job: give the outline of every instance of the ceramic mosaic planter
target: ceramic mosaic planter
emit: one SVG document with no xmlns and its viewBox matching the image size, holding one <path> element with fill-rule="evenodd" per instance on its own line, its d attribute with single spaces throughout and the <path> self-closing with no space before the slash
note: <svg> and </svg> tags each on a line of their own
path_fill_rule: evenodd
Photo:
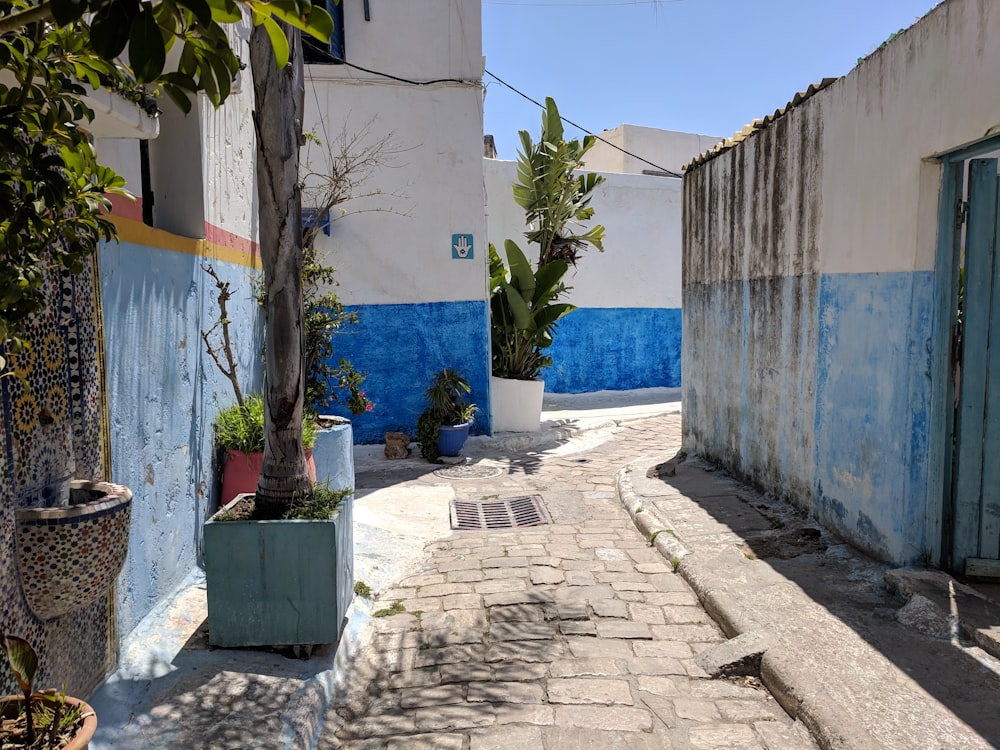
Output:
<svg viewBox="0 0 1000 750">
<path fill-rule="evenodd" d="M 122 568 L 128 548 L 132 494 L 128 488 L 112 483 L 75 480 L 70 483 L 69 505 L 55 507 L 23 509 L 15 512 L 15 532 L 18 567 L 25 597 L 33 613 L 42 620 L 49 620 L 81 608 L 103 596 L 112 586 Z"/>
<path fill-rule="evenodd" d="M 89 744 L 97 728 L 97 717 L 92 707 L 84 701 L 70 696 L 65 696 L 66 705 L 78 708 L 84 723 L 68 743 L 58 746 L 56 750 L 88 750 Z M 12 719 L 18 716 L 23 708 L 24 696 L 0 696 L 0 716 L 4 719 Z M 40 693 L 40 699 L 52 707 L 57 698 L 53 692 Z M 5 749 L 8 744 L 4 744 Z"/>
<path fill-rule="evenodd" d="M 344 627 L 347 609 L 353 597 L 353 497 L 348 497 L 333 518 L 328 520 L 216 520 L 218 513 L 204 525 L 205 564 L 207 588 L 209 641 L 212 645 L 230 647 L 306 645 L 333 643 L 338 641 Z M 226 507 L 239 502 L 241 496 Z"/>
</svg>

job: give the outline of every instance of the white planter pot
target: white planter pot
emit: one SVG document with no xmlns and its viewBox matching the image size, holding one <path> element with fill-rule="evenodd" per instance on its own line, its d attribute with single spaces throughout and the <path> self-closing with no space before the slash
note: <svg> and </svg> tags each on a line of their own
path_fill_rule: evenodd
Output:
<svg viewBox="0 0 1000 750">
<path fill-rule="evenodd" d="M 544 389 L 544 380 L 519 380 L 491 377 L 491 402 L 493 432 L 531 432 L 540 430 L 540 419 Z"/>
</svg>

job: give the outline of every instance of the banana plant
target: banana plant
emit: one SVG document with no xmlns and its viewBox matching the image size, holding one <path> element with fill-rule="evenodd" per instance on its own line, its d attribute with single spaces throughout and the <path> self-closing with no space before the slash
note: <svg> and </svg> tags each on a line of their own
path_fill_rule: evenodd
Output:
<svg viewBox="0 0 1000 750">
<path fill-rule="evenodd" d="M 517 181 L 513 188 L 514 199 L 525 211 L 527 223 L 531 228 L 526 234 L 528 241 L 539 245 L 539 268 L 554 260 L 561 259 L 573 266 L 589 244 L 603 252 L 604 227 L 597 224 L 585 231 L 575 232 L 571 228 L 592 218 L 595 210 L 590 205 L 594 190 L 604 179 L 596 173 L 573 174 L 583 166 L 583 157 L 595 142 L 594 136 L 588 135 L 582 140 L 565 141 L 561 116 L 553 99 L 547 96 L 540 140 L 536 144 L 527 131 L 520 131 L 521 147 L 518 160 Z"/>
<path fill-rule="evenodd" d="M 561 318 L 576 308 L 572 304 L 556 300 L 570 289 L 561 281 L 569 268 L 565 260 L 554 260 L 534 271 L 521 249 L 511 240 L 505 240 L 506 265 L 494 246 L 490 244 L 490 264 L 492 371 L 495 376 L 504 378 L 528 380 L 538 377 L 542 368 L 551 365 L 553 359 L 542 352 L 552 344 L 554 330 Z"/>
</svg>

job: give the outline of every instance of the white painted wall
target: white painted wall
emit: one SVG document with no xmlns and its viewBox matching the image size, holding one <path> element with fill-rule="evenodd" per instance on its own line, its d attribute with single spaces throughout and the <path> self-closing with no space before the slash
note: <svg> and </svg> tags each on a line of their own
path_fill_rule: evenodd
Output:
<svg viewBox="0 0 1000 750">
<path fill-rule="evenodd" d="M 215 109 L 206 97 L 200 96 L 189 117 L 199 116 L 202 124 L 201 161 L 205 192 L 204 222 L 244 238 L 257 239 L 257 207 L 255 135 L 252 118 L 254 100 L 250 67 L 240 72 L 230 96 L 220 108 Z M 248 41 L 251 29 L 249 21 L 245 18 L 241 23 L 227 30 L 232 48 L 241 60 L 249 62 Z"/>
<path fill-rule="evenodd" d="M 579 307 L 598 308 L 681 308 L 681 183 L 680 179 L 628 174 L 603 174 L 605 181 L 596 189 L 591 205 L 595 210 L 594 223 L 603 224 L 606 230 L 605 251 L 587 250 L 575 271 L 571 269 L 566 282 L 573 287 L 568 300 Z M 532 258 L 524 234 L 526 228 L 523 209 L 513 200 L 512 186 L 516 178 L 516 162 L 484 159 L 488 237 L 502 255 L 504 239 L 512 239 Z"/>
<path fill-rule="evenodd" d="M 329 143 L 344 130 L 351 135 L 368 128 L 372 140 L 392 133 L 394 154 L 391 167 L 380 169 L 352 192 L 357 195 L 379 190 L 382 196 L 344 205 L 348 214 L 335 222 L 331 237 L 320 236 L 316 246 L 329 254 L 341 282 L 337 292 L 346 304 L 394 304 L 486 300 L 487 265 L 482 156 L 483 109 L 481 84 L 482 64 L 479 2 L 472 0 L 436 0 L 417 4 L 395 4 L 391 11 L 379 4 L 372 3 L 373 20 L 367 24 L 361 16 L 361 3 L 345 4 L 347 59 L 370 68 L 420 80 L 451 78 L 466 80 L 418 86 L 373 76 L 342 65 L 308 65 L 305 127 Z M 473 259 L 452 259 L 452 234 L 473 234 Z M 310 158 L 323 159 L 323 149 L 309 148 Z"/>
<path fill-rule="evenodd" d="M 820 267 L 824 273 L 924 270 L 934 268 L 939 170 L 930 157 L 1000 130 L 1000 99 L 978 94 L 983 82 L 996 80 L 1000 72 L 1000 45 L 989 41 L 1000 38 L 1000 5 L 992 0 L 954 0 L 946 1 L 804 106 L 815 106 L 820 99 L 823 107 L 823 151 L 832 157 L 825 160 L 823 178 L 824 216 L 839 217 L 836 221 L 822 221 L 820 239 Z M 885 221 L 886 216 L 897 216 L 900 221 Z"/>
<path fill-rule="evenodd" d="M 345 57 L 348 63 L 413 80 L 453 78 L 479 82 L 482 76 L 483 66 L 481 35 L 481 4 L 474 0 L 421 0 L 417 2 L 370 2 L 371 21 L 364 20 L 364 3 L 359 0 L 341 0 L 344 14 L 345 44 Z M 330 66 L 330 75 L 347 80 L 375 79 L 385 83 L 386 79 L 346 66 Z"/>
<path fill-rule="evenodd" d="M 696 155 L 707 151 L 720 141 L 720 137 L 624 124 L 598 134 L 607 143 L 597 140 L 584 159 L 584 166 L 592 171 L 638 174 L 642 174 L 644 170 L 654 170 L 658 167 L 680 173 L 683 165 Z M 609 144 L 616 146 L 636 156 L 626 154 Z"/>
</svg>

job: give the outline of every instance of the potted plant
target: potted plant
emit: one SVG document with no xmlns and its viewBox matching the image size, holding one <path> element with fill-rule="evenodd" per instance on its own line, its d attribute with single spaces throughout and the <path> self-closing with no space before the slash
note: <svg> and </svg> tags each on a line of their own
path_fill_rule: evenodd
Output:
<svg viewBox="0 0 1000 750">
<path fill-rule="evenodd" d="M 38 664 L 37 654 L 28 642 L 15 636 L 3 636 L 2 647 L 15 678 L 22 692 L 21 696 L 0 696 L 0 745 L 4 748 L 44 748 L 48 750 L 86 750 L 97 727 L 96 714 L 86 702 L 55 691 L 35 692 L 33 686 Z"/>
<path fill-rule="evenodd" d="M 421 456 L 433 463 L 440 456 L 458 456 L 466 442 L 473 419 L 478 407 L 463 398 L 471 392 L 471 387 L 465 378 L 452 368 L 445 368 L 435 375 L 430 386 L 424 393 L 428 406 L 418 419 L 417 438 L 421 448 Z"/>
<path fill-rule="evenodd" d="M 494 247 L 490 247 L 490 270 L 492 369 L 491 389 L 493 428 L 497 431 L 527 431 L 539 428 L 544 381 L 540 379 L 542 369 L 552 364 L 552 359 L 542 351 L 551 345 L 558 320 L 576 308 L 571 304 L 559 301 L 571 289 L 562 281 L 570 266 L 575 266 L 581 254 L 589 245 L 603 251 L 604 228 L 599 224 L 577 234 L 570 227 L 593 218 L 594 209 L 590 205 L 593 191 L 604 179 L 593 173 L 573 174 L 594 142 L 594 136 L 586 136 L 583 141 L 565 141 L 562 121 L 554 100 L 547 97 L 540 140 L 536 144 L 525 130 L 520 132 L 522 147 L 518 159 L 517 181 L 513 187 L 514 200 L 524 209 L 529 229 L 524 236 L 539 249 L 534 271 L 519 247 L 511 240 L 505 241 L 506 266 Z"/>
<path fill-rule="evenodd" d="M 227 504 L 239 494 L 254 492 L 262 469 L 264 445 L 264 405 L 262 395 L 254 394 L 221 410 L 215 418 L 215 440 L 218 447 L 226 452 L 222 478 L 221 505 Z M 316 481 L 316 470 L 312 455 L 316 432 L 315 420 L 303 420 L 302 439 L 311 478 Z"/>
</svg>

